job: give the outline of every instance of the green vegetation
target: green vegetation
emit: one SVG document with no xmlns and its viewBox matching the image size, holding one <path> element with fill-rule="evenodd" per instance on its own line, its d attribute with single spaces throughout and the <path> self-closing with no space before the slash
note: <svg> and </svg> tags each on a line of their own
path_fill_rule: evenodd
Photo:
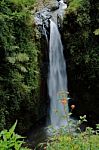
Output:
<svg viewBox="0 0 99 150">
<path fill-rule="evenodd" d="M 39 53 L 38 48 L 36 44 L 39 44 L 39 42 L 35 42 L 35 28 L 33 20 L 33 17 L 30 12 L 25 5 L 29 5 L 33 4 L 34 0 L 1 0 L 0 3 L 0 130 L 5 128 L 9 128 L 10 127 L 12 123 L 14 123 L 17 118 L 18 120 L 18 129 L 21 129 L 21 132 L 23 132 L 30 127 L 33 123 L 34 122 L 40 118 L 39 112 L 40 104 L 39 89 L 40 91 L 40 74 L 38 57 Z"/>
<path fill-rule="evenodd" d="M 66 110 L 66 106 L 67 104 L 62 102 L 62 99 L 61 102 L 63 104 L 65 112 L 65 115 L 61 117 L 66 120 L 67 124 L 67 126 L 62 126 L 59 130 L 51 128 L 51 129 L 53 136 L 48 139 L 48 141 L 43 144 L 38 145 L 42 147 L 43 147 L 44 150 L 98 150 L 99 148 L 99 124 L 97 124 L 96 129 L 97 130 L 92 130 L 94 129 L 90 127 L 86 127 L 85 131 L 81 131 L 83 130 L 80 128 L 82 124 L 83 123 L 87 122 L 86 117 L 86 115 L 82 116 L 84 117 L 81 116 L 79 121 L 74 120 L 70 119 L 70 115 L 72 114 L 67 114 Z"/>
<path fill-rule="evenodd" d="M 79 134 L 75 136 L 71 135 L 73 136 L 69 135 L 65 135 L 61 136 L 63 135 L 58 135 L 58 136 L 53 138 L 53 140 L 52 138 L 53 142 L 48 142 L 47 145 L 46 150 L 89 150 L 87 149 L 92 150 L 98 150 L 99 148 L 99 141 L 98 143 L 99 139 L 99 135 L 92 135 L 91 133 L 90 137 L 88 133 L 87 135 L 87 130 L 86 132 Z"/>
<path fill-rule="evenodd" d="M 22 5 L 29 6 L 34 4 L 35 0 L 11 0 L 9 1 L 15 4 Z"/>
<path fill-rule="evenodd" d="M 17 131 L 21 133 L 26 131 L 38 120 L 45 115 L 46 107 L 46 103 L 42 101 L 42 97 L 40 97 L 40 83 L 41 85 L 40 69 L 41 55 L 39 49 L 43 49 L 42 52 L 44 52 L 45 45 L 43 42 L 40 46 L 40 38 L 35 26 L 32 13 L 42 8 L 46 4 L 48 4 L 48 0 L 42 0 L 38 3 L 37 1 L 33 0 L 0 0 L 0 132 L 0 150 L 9 150 L 13 149 L 18 150 L 28 149 L 22 147 L 23 141 L 20 140 L 22 137 L 14 133 L 16 122 L 14 125 L 9 131 L 4 129 L 9 129 L 17 118 L 18 122 Z M 99 85 L 98 83 L 99 79 L 99 38 L 99 0 L 68 0 L 68 7 L 66 11 L 64 19 L 63 32 L 64 47 L 65 47 L 64 53 L 66 58 L 67 63 L 67 67 L 69 87 L 70 95 L 77 100 L 78 107 L 75 106 L 76 109 L 75 114 L 80 116 L 82 114 L 90 115 L 93 118 L 90 118 L 91 125 L 97 122 L 94 122 L 96 115 L 99 116 L 99 103 L 98 99 Z M 61 132 L 48 142 L 45 148 L 48 150 L 89 150 L 99 150 L 99 128 L 95 131 L 91 128 L 87 127 L 85 132 L 78 134 L 72 134 L 69 129 L 69 133 Z M 63 104 L 67 103 L 67 100 L 62 101 Z M 42 58 L 46 56 L 44 54 Z"/>
<path fill-rule="evenodd" d="M 64 27 L 63 32 L 64 36 L 65 54 L 67 62 L 68 78 L 69 86 L 69 90 L 74 98 L 78 100 L 78 105 L 79 107 L 75 110 L 77 110 L 79 115 L 90 113 L 96 114 L 99 115 L 98 106 L 99 106 L 98 95 L 99 83 L 98 85 L 99 77 L 99 57 L 98 53 L 99 49 L 99 44 L 98 40 L 99 36 L 99 2 L 98 0 L 92 1 L 94 0 L 68 0 L 68 7 L 65 14 L 64 21 Z M 93 117 L 95 118 L 96 115 Z"/>
<path fill-rule="evenodd" d="M 24 143 L 22 139 L 24 138 L 19 135 L 14 133 L 16 132 L 14 132 L 17 122 L 17 120 L 14 125 L 11 127 L 9 131 L 5 130 L 4 130 L 0 132 L 0 149 L 3 150 L 13 150 L 11 149 L 18 150 L 30 150 L 27 148 L 22 147 L 23 142 Z"/>
</svg>

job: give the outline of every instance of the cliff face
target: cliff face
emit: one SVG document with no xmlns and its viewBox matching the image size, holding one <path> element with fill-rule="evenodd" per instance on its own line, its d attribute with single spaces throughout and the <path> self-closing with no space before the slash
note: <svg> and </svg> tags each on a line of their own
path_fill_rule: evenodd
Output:
<svg viewBox="0 0 99 150">
<path fill-rule="evenodd" d="M 99 79 L 99 71 L 98 69 L 99 65 L 98 52 L 99 46 L 98 39 L 98 35 L 95 35 L 94 32 L 98 27 L 99 22 L 98 18 L 99 14 L 98 4 L 99 4 L 98 0 L 95 1 L 95 3 L 91 0 L 86 1 L 84 0 L 82 1 L 70 0 L 68 4 L 68 9 L 67 7 L 64 19 L 63 31 L 64 45 L 64 52 L 66 59 L 67 63 L 68 81 L 70 94 L 76 101 L 77 105 L 75 109 L 75 113 L 78 115 L 82 115 L 86 114 L 90 120 L 95 120 L 93 121 L 94 123 L 97 119 L 98 114 L 99 116 L 99 103 L 98 99 L 99 99 L 98 93 L 99 89 L 98 83 Z"/>
</svg>

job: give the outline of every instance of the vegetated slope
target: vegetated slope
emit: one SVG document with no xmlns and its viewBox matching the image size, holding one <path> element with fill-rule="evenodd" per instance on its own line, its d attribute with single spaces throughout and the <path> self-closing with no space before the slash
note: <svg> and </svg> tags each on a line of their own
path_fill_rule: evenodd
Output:
<svg viewBox="0 0 99 150">
<path fill-rule="evenodd" d="M 35 30 L 35 26 L 33 22 L 33 16 L 31 15 L 31 11 L 29 10 L 30 6 L 34 8 L 34 0 L 1 0 L 0 3 L 0 130 L 4 128 L 8 128 L 10 126 L 14 123 L 17 118 L 18 120 L 18 129 L 22 132 L 26 131 L 34 122 L 40 118 L 40 113 L 39 113 L 41 101 L 40 103 L 40 96 L 39 92 L 40 88 L 40 73 L 38 61 L 38 56 L 39 52 L 37 46 L 37 42 L 35 42 L 35 38 L 34 38 L 36 34 Z"/>
<path fill-rule="evenodd" d="M 83 114 L 87 114 L 90 119 L 92 124 L 96 123 L 93 121 L 97 120 L 96 115 L 99 115 L 99 103 L 98 99 L 99 99 L 98 93 L 99 89 L 99 43 L 98 39 L 99 37 L 99 4 L 98 0 L 92 1 L 94 0 L 87 0 L 89 1 L 83 0 L 68 0 L 68 6 L 64 19 L 64 27 L 63 31 L 64 36 L 65 54 L 67 60 L 68 80 L 69 84 L 69 88 L 71 96 L 77 100 L 77 106 L 74 112 L 80 115 Z"/>
</svg>

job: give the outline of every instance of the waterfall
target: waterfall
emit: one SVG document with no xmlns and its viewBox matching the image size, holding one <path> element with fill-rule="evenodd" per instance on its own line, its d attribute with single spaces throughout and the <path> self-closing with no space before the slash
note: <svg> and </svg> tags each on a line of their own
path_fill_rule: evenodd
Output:
<svg viewBox="0 0 99 150">
<path fill-rule="evenodd" d="M 67 112 L 68 114 L 68 103 L 67 105 L 63 105 L 62 101 L 65 100 L 66 103 L 67 101 L 67 90 L 68 92 L 67 85 L 67 81 L 66 66 L 64 57 L 63 52 L 63 46 L 61 40 L 60 34 L 58 30 L 58 26 L 61 26 L 62 20 L 63 22 L 64 11 L 67 7 L 67 4 L 64 3 L 64 0 L 57 0 L 58 2 L 58 7 L 57 8 L 55 4 L 56 10 L 52 11 L 47 8 L 42 10 L 41 11 L 36 13 L 35 20 L 35 21 L 38 26 L 38 28 L 43 35 L 45 35 L 47 43 L 49 46 L 49 64 L 48 83 L 48 92 L 50 100 L 50 121 L 52 126 L 56 128 L 60 128 L 62 126 L 67 125 L 67 123 L 65 119 L 63 119 L 64 115 L 66 115 Z M 48 35 L 49 35 L 50 34 L 50 40 Z M 49 33 L 49 29 L 50 29 L 50 33 Z M 50 24 L 49 23 L 50 20 Z M 50 25 L 50 27 L 48 26 Z M 53 20 L 55 21 L 52 21 Z"/>
<path fill-rule="evenodd" d="M 51 20 L 50 21 L 50 35 L 49 52 L 49 69 L 48 84 L 48 88 L 50 100 L 50 117 L 51 125 L 56 128 L 58 128 L 67 124 L 66 120 L 62 118 L 65 114 L 67 112 L 68 114 L 68 105 L 65 106 L 66 108 L 66 112 L 64 110 L 64 106 L 61 102 L 60 98 L 58 97 L 62 95 L 59 95 L 60 92 L 63 92 L 63 95 L 66 91 L 67 93 L 67 81 L 66 66 L 64 57 L 63 52 L 63 46 L 61 40 L 60 33 L 59 33 L 57 25 Z M 67 100 L 67 97 L 66 98 Z"/>
</svg>

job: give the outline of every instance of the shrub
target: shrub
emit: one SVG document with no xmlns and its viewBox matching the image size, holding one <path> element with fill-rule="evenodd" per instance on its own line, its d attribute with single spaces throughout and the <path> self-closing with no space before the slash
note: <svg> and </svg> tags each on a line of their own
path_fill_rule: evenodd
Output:
<svg viewBox="0 0 99 150">
<path fill-rule="evenodd" d="M 32 0 L 1 0 L 0 3 L 0 57 L 1 55 L 0 62 L 0 131 L 4 128 L 8 128 L 11 126 L 12 122 L 18 119 L 19 123 L 18 124 L 18 128 L 21 132 L 25 132 L 33 123 L 34 122 L 39 119 L 39 114 L 40 100 L 39 96 L 40 84 L 40 72 L 38 60 L 38 54 L 39 54 L 34 37 L 35 35 L 35 29 L 33 19 L 33 17 L 28 9 L 27 5 L 30 6 L 30 4 L 34 1 Z"/>
<path fill-rule="evenodd" d="M 47 150 L 98 150 L 99 148 L 99 131 L 98 133 L 99 129 L 99 125 L 97 125 L 97 127 L 96 131 L 89 127 L 86 127 L 86 129 L 83 133 L 79 127 L 80 124 L 84 121 L 86 121 L 85 116 L 83 117 L 79 117 L 82 119 L 80 120 L 79 120 L 75 126 L 79 132 L 75 132 L 73 131 L 72 133 L 72 128 L 74 125 L 74 123 L 72 126 L 71 122 L 71 120 L 66 127 L 62 127 L 58 132 L 59 133 L 54 134 L 54 135 L 51 140 L 50 138 L 46 145 L 45 148 Z"/>
<path fill-rule="evenodd" d="M 14 132 L 17 122 L 17 120 L 14 125 L 11 127 L 9 131 L 5 130 L 1 131 L 0 134 L 0 149 L 3 150 L 14 150 L 12 149 L 17 150 L 30 150 L 27 148 L 22 147 L 22 144 L 25 142 L 21 139 L 23 139 L 23 137 L 19 135 Z"/>
</svg>

